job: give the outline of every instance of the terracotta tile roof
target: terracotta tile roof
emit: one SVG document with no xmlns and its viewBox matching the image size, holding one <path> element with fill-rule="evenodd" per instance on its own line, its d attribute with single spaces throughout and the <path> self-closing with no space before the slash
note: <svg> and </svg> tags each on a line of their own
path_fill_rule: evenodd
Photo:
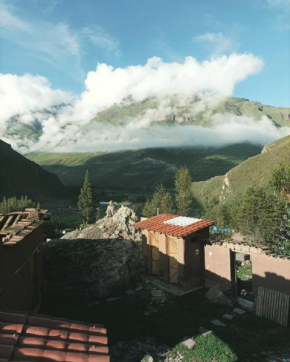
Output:
<svg viewBox="0 0 290 362">
<path fill-rule="evenodd" d="M 42 219 L 43 215 L 47 212 L 47 210 L 27 209 L 23 212 L 12 212 L 8 214 L 2 215 L 0 213 L 0 243 L 6 246 L 12 246 L 20 241 L 32 231 L 36 228 L 42 223 Z"/>
<path fill-rule="evenodd" d="M 54 361 L 87 362 L 109 362 L 110 360 L 108 353 L 106 330 L 102 325 L 92 325 L 81 322 L 59 319 L 46 316 L 37 315 L 33 316 L 22 314 L 0 311 L 0 362 L 19 361 Z"/>
<path fill-rule="evenodd" d="M 145 229 L 175 236 L 180 237 L 185 237 L 202 229 L 210 226 L 214 225 L 214 222 L 207 220 L 200 220 L 186 226 L 173 225 L 164 223 L 164 222 L 178 217 L 178 215 L 168 214 L 160 214 L 162 215 L 155 216 L 139 222 L 135 223 L 135 228 Z"/>
</svg>

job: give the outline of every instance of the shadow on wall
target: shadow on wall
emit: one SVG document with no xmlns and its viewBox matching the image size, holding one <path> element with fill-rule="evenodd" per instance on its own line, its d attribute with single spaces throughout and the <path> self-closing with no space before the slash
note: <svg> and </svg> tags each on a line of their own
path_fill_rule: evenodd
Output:
<svg viewBox="0 0 290 362">
<path fill-rule="evenodd" d="M 290 273 L 289 275 L 289 279 L 271 272 L 265 272 L 265 277 L 258 275 L 253 272 L 253 284 L 254 294 L 257 296 L 259 286 L 272 290 L 289 295 L 290 295 Z"/>
</svg>

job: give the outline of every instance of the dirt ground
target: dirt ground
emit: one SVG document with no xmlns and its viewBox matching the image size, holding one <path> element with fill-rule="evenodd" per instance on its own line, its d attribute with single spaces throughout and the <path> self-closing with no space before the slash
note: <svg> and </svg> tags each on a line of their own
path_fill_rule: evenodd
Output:
<svg viewBox="0 0 290 362">
<path fill-rule="evenodd" d="M 40 313 L 95 323 L 103 323 L 108 331 L 111 362 L 135 362 L 146 361 L 151 355 L 154 361 L 179 361 L 179 355 L 183 355 L 182 361 L 290 361 L 290 330 L 279 326 L 265 319 L 256 317 L 253 313 L 246 313 L 240 316 L 234 313 L 232 309 L 209 303 L 205 296 L 206 290 L 197 291 L 181 297 L 161 292 L 161 296 L 156 297 L 152 295 L 153 286 L 148 281 L 133 285 L 114 299 L 92 300 L 82 288 L 68 290 L 50 287 L 43 298 Z M 185 337 L 192 338 L 197 342 L 192 350 L 185 349 L 180 343 Z M 210 322 L 215 319 L 222 321 L 226 326 L 215 326 Z M 200 334 L 200 327 L 213 332 L 204 336 Z M 233 314 L 234 318 L 230 321 L 223 318 L 224 313 Z"/>
</svg>

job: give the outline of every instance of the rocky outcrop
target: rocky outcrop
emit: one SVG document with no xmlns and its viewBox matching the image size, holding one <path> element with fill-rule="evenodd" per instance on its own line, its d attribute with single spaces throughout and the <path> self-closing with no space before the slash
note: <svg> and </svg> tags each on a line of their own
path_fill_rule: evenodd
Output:
<svg viewBox="0 0 290 362">
<path fill-rule="evenodd" d="M 45 264 L 45 276 L 48 286 L 52 285 L 54 289 L 58 286 L 62 288 L 82 290 L 82 293 L 87 293 L 92 298 L 102 298 L 117 294 L 125 289 L 131 284 L 138 281 L 145 274 L 146 268 L 146 262 L 141 250 L 141 243 L 131 240 L 110 239 L 102 240 L 89 240 L 79 239 L 77 240 L 56 240 L 45 244 L 44 260 Z"/>
<path fill-rule="evenodd" d="M 134 211 L 128 207 L 123 206 L 111 217 L 106 217 L 97 221 L 96 224 L 90 226 L 82 230 L 77 230 L 69 233 L 64 236 L 63 239 L 112 239 L 117 238 L 137 240 L 142 240 L 139 232 L 134 229 L 134 224 L 138 219 Z"/>
</svg>

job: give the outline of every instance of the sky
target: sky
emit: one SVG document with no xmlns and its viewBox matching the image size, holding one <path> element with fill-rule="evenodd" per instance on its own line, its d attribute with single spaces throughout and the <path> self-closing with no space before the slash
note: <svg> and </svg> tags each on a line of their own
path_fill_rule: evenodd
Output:
<svg viewBox="0 0 290 362">
<path fill-rule="evenodd" d="M 205 107 L 212 95 L 213 104 L 220 97 L 233 96 L 245 98 L 278 107 L 290 107 L 290 0 L 92 0 L 0 0 L 0 136 L 5 135 L 10 117 L 16 117 L 16 121 L 22 124 L 34 124 L 36 117 L 41 123 L 44 131 L 38 146 L 29 145 L 30 150 L 49 146 L 53 149 L 59 145 L 64 146 L 64 140 L 76 141 L 73 136 L 99 112 L 129 97 L 138 101 L 152 96 L 162 99 L 177 93 L 183 98 L 194 94 L 205 95 L 198 107 Z M 143 119 L 131 124 L 126 130 L 127 134 L 133 129 L 148 128 L 148 114 Z M 106 141 L 109 130 L 94 130 L 101 135 L 100 144 Z M 61 110 L 54 115 L 41 113 L 42 109 L 51 110 L 61 106 Z M 170 112 L 163 103 L 157 112 Z M 273 127 L 269 123 L 266 128 L 271 135 Z M 248 127 L 250 122 L 246 119 L 243 124 Z M 224 122 L 228 127 L 228 119 Z"/>
<path fill-rule="evenodd" d="M 1 72 L 22 75 L 27 73 L 44 76 L 49 80 L 53 88 L 58 88 L 78 94 L 84 90 L 84 81 L 88 72 L 95 70 L 98 63 L 105 63 L 115 68 L 136 65 L 143 65 L 154 56 L 162 58 L 164 62 L 183 62 L 185 57 L 192 56 L 200 62 L 222 54 L 241 53 L 251 53 L 263 59 L 265 64 L 262 72 L 236 85 L 233 95 L 276 106 L 290 106 L 290 0 L 138 0 L 0 0 L 1 17 L 0 24 L 1 29 L 0 58 Z"/>
</svg>

